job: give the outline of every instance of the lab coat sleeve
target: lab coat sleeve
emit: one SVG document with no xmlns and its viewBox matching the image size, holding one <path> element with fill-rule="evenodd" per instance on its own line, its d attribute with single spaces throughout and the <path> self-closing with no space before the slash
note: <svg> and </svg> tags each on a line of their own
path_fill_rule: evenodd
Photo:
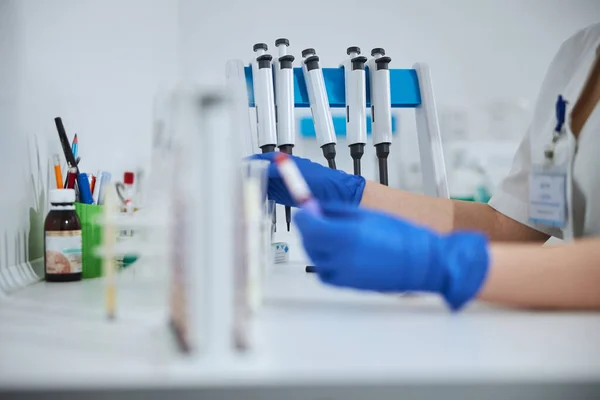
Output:
<svg viewBox="0 0 600 400">
<path fill-rule="evenodd" d="M 546 120 L 549 110 L 553 110 L 557 94 L 564 88 L 565 80 L 573 73 L 572 68 L 577 64 L 572 61 L 580 56 L 582 45 L 588 38 L 588 28 L 576 33 L 562 44 L 549 67 L 542 84 L 535 108 L 532 122 L 515 155 L 510 173 L 499 186 L 489 202 L 490 206 L 506 216 L 532 228 L 558 238 L 563 238 L 562 229 L 535 224 L 529 221 L 529 179 L 532 163 L 531 155 L 533 137 L 540 137 L 538 130 L 545 126 L 542 122 Z M 543 149 L 533 148 L 541 154 Z"/>
<path fill-rule="evenodd" d="M 520 144 L 514 157 L 510 173 L 503 181 L 497 189 L 488 204 L 497 211 L 508 217 L 534 229 L 555 237 L 562 238 L 562 230 L 529 222 L 529 176 L 531 169 L 531 152 L 530 143 L 531 141 L 529 131 Z"/>
</svg>

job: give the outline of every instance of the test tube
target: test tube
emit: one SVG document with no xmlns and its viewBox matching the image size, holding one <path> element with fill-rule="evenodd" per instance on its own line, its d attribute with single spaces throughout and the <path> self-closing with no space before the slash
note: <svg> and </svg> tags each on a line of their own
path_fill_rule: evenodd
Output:
<svg viewBox="0 0 600 400">
<path fill-rule="evenodd" d="M 232 337 L 235 257 L 238 249 L 234 247 L 236 243 L 236 230 L 241 228 L 236 216 L 237 196 L 236 175 L 239 171 L 240 148 L 233 146 L 227 147 L 222 143 L 236 143 L 238 139 L 232 128 L 232 121 L 235 117 L 231 100 L 226 93 L 218 90 L 200 90 L 193 88 L 182 88 L 175 97 L 173 125 L 174 133 L 174 149 L 178 162 L 178 168 L 174 173 L 173 181 L 177 181 L 172 190 L 173 230 L 180 233 L 174 243 L 171 273 L 173 282 L 171 318 L 184 349 L 193 352 L 201 350 L 209 357 L 223 356 L 232 351 Z"/>
<path fill-rule="evenodd" d="M 263 213 L 266 196 L 268 178 L 267 173 L 270 162 L 265 160 L 245 160 L 242 165 L 243 191 L 245 222 L 247 239 L 246 246 L 246 254 L 248 262 L 248 286 L 247 290 L 249 308 L 251 312 L 256 313 L 260 306 L 262 297 L 261 282 L 261 272 L 264 267 L 264 236 L 262 233 Z"/>
<path fill-rule="evenodd" d="M 241 157 L 241 148 L 226 148 L 221 143 L 235 143 L 239 139 L 233 129 L 233 120 L 236 116 L 233 99 L 224 91 L 202 91 L 199 97 L 201 122 L 200 129 L 201 135 L 196 134 L 198 142 L 208 144 L 200 161 L 201 168 L 195 173 L 203 176 L 202 181 L 207 184 L 197 189 L 203 193 L 197 193 L 204 201 L 193 206 L 203 208 L 201 214 L 203 237 L 208 247 L 203 259 L 205 265 L 204 288 L 207 292 L 208 310 L 208 338 L 211 344 L 206 350 L 214 356 L 219 357 L 231 351 L 233 345 L 231 340 L 234 308 L 234 287 L 235 253 L 240 249 L 232 249 L 236 239 L 236 230 L 242 229 L 233 210 L 236 205 L 235 199 L 237 195 L 236 175 L 239 171 L 239 161 Z"/>
<path fill-rule="evenodd" d="M 285 154 L 280 152 L 275 156 L 275 163 L 284 182 L 288 190 L 298 205 L 316 214 L 320 214 L 321 210 L 319 204 L 313 196 L 308 185 L 302 175 L 292 158 Z"/>
</svg>

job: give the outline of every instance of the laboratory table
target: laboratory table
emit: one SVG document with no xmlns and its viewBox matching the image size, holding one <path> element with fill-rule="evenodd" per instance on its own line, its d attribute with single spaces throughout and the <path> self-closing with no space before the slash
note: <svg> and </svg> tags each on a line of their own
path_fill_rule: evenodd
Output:
<svg viewBox="0 0 600 400">
<path fill-rule="evenodd" d="M 437 296 L 385 296 L 324 287 L 313 274 L 305 274 L 303 262 L 293 262 L 275 267 L 265 283 L 264 303 L 256 317 L 256 343 L 251 351 L 224 362 L 206 357 L 185 357 L 178 353 L 167 325 L 167 291 L 163 279 L 137 279 L 124 272 L 119 284 L 119 318 L 109 324 L 103 316 L 103 281 L 99 279 L 69 284 L 38 283 L 0 299 L 0 398 L 26 398 L 33 394 L 51 393 L 57 398 L 66 398 L 163 399 L 331 399 L 461 399 L 474 398 L 497 399 L 600 399 L 600 314 L 593 313 L 523 312 L 473 303 L 460 313 L 451 313 Z"/>
</svg>

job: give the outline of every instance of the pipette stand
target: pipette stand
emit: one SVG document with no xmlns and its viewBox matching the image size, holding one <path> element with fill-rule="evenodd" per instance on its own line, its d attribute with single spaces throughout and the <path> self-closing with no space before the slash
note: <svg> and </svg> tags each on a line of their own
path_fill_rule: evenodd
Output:
<svg viewBox="0 0 600 400">
<path fill-rule="evenodd" d="M 412 69 L 390 69 L 391 108 L 411 108 L 415 110 L 415 114 L 423 182 L 424 194 L 433 197 L 449 198 L 449 194 L 438 117 L 429 68 L 426 63 L 415 63 Z M 228 64 L 228 83 L 230 87 L 236 87 L 238 92 L 245 86 L 249 107 L 255 107 L 252 70 L 251 66 L 245 66 L 242 60 L 231 60 Z M 322 68 L 330 108 L 346 108 L 344 69 L 340 68 Z M 310 105 L 302 68 L 294 67 L 294 108 L 309 108 Z M 367 109 L 371 107 L 370 87 L 367 67 L 366 92 L 366 105 Z M 249 125 L 247 131 L 252 132 Z M 237 71 L 233 75 L 230 71 Z"/>
</svg>

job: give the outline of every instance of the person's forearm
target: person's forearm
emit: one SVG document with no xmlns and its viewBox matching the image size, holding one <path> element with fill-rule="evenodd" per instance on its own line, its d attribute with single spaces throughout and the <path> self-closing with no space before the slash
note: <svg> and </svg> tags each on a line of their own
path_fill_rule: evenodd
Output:
<svg viewBox="0 0 600 400">
<path fill-rule="evenodd" d="M 576 242 L 566 245 L 547 247 L 540 247 L 535 245 L 493 244 L 490 249 L 490 259 L 491 263 L 486 281 L 477 297 L 481 300 L 514 307 L 538 309 L 567 309 L 600 310 L 600 239 L 596 238 Z"/>
<path fill-rule="evenodd" d="M 367 181 L 361 202 L 362 206 L 387 212 L 429 227 L 441 233 L 449 232 L 455 230 L 476 230 L 484 233 L 493 241 L 545 241 L 548 236 L 509 218 L 498 212 L 486 204 L 481 203 L 458 201 L 425 196 L 387 187 L 371 181 Z"/>
<path fill-rule="evenodd" d="M 450 232 L 453 228 L 453 206 L 451 200 L 430 197 L 387 187 L 371 181 L 367 181 L 361 202 L 361 206 L 382 211 L 399 216 L 429 227 L 440 232 Z"/>
</svg>

